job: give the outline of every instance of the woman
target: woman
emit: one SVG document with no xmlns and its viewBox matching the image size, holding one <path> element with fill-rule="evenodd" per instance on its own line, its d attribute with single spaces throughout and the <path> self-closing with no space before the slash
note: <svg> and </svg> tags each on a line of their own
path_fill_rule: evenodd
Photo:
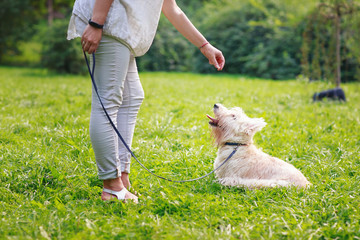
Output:
<svg viewBox="0 0 360 240">
<path fill-rule="evenodd" d="M 82 49 L 89 54 L 96 53 L 95 79 L 99 93 L 110 116 L 128 145 L 131 146 L 137 114 L 144 97 L 144 93 L 139 78 L 135 61 L 135 57 L 143 55 L 150 47 L 155 35 L 161 11 L 182 35 L 199 48 L 202 53 L 217 70 L 222 70 L 226 61 L 221 52 L 206 41 L 205 37 L 197 30 L 178 6 L 174 0 L 76 0 L 68 30 L 68 39 L 81 37 Z M 102 200 L 108 200 L 114 197 L 122 200 L 131 199 L 137 202 L 138 198 L 127 190 L 131 187 L 129 177 L 131 156 L 120 141 L 105 116 L 93 88 L 90 124 L 90 136 L 95 155 L 100 179 L 103 180 Z"/>
</svg>

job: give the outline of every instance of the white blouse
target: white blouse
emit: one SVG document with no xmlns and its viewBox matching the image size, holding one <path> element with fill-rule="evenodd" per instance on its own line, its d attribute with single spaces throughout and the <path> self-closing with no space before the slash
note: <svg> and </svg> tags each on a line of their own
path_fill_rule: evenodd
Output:
<svg viewBox="0 0 360 240">
<path fill-rule="evenodd" d="M 110 36 L 118 40 L 128 47 L 135 56 L 140 56 L 146 53 L 150 47 L 155 36 L 162 8 L 163 0 L 114 0 L 109 10 L 106 21 L 104 24 L 103 34 Z M 88 20 L 92 17 L 93 7 L 95 3 L 95 0 L 76 0 L 74 4 L 73 11 L 68 28 L 67 39 L 69 40 L 77 37 L 81 37 L 84 30 L 88 23 Z"/>
</svg>

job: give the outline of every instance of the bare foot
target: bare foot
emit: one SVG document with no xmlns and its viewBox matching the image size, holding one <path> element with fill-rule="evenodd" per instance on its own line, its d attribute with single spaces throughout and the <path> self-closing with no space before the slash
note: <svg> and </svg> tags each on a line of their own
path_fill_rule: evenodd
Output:
<svg viewBox="0 0 360 240">
<path fill-rule="evenodd" d="M 106 188 L 115 191 L 120 191 L 125 187 L 121 179 L 119 178 L 115 178 L 117 179 L 108 179 L 103 181 L 104 188 Z M 129 192 L 128 191 L 125 195 L 125 201 L 128 199 L 132 200 L 136 203 L 138 203 L 138 197 L 133 194 Z M 105 201 L 109 200 L 113 198 L 116 198 L 116 196 L 112 194 L 104 192 L 102 192 L 101 199 Z"/>
</svg>

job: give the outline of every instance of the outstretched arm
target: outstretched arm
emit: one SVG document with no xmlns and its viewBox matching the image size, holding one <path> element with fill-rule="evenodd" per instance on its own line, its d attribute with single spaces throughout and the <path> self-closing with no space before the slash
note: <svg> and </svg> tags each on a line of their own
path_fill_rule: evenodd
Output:
<svg viewBox="0 0 360 240">
<path fill-rule="evenodd" d="M 207 40 L 205 38 L 196 28 L 187 17 L 184 13 L 177 5 L 175 0 L 164 0 L 162 11 L 167 18 L 178 31 L 194 45 L 198 47 L 203 54 L 209 61 L 209 63 L 215 67 L 219 71 L 223 69 L 225 61 L 223 54 L 217 49 L 210 44 L 207 44 Z"/>
</svg>

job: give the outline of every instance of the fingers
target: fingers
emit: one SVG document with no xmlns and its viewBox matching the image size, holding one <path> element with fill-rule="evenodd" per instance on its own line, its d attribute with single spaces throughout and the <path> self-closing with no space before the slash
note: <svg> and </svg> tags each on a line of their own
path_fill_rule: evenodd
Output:
<svg viewBox="0 0 360 240">
<path fill-rule="evenodd" d="M 221 71 L 224 67 L 225 63 L 225 59 L 221 51 L 220 51 L 211 45 L 209 44 L 208 44 L 202 48 L 201 47 L 201 51 L 204 55 L 204 56 L 208 58 L 209 62 L 209 64 L 213 65 L 218 71 Z"/>
<path fill-rule="evenodd" d="M 219 71 L 221 71 L 224 67 L 225 63 L 225 59 L 222 53 L 220 51 L 220 53 L 216 58 L 216 60 L 219 66 L 220 67 L 216 69 Z"/>
<path fill-rule="evenodd" d="M 213 65 L 219 72 L 220 68 L 218 61 L 217 63 L 217 61 L 215 56 L 213 57 L 209 60 L 209 64 Z"/>
<path fill-rule="evenodd" d="M 98 46 L 98 44 L 93 44 L 89 42 L 84 41 L 82 44 L 82 47 L 83 51 L 84 51 L 90 54 L 95 53 Z"/>
<path fill-rule="evenodd" d="M 209 63 L 215 67 L 218 71 L 221 71 L 223 68 L 225 64 L 225 60 L 223 54 L 219 51 L 218 51 L 209 59 Z"/>
<path fill-rule="evenodd" d="M 216 66 L 214 65 L 217 69 L 219 71 L 221 71 L 223 68 L 225 64 L 225 59 L 222 53 L 222 52 L 215 48 L 216 52 L 215 53 L 215 60 L 217 65 Z M 219 67 L 216 67 L 217 66 Z"/>
<path fill-rule="evenodd" d="M 88 52 L 89 48 L 90 48 L 90 44 L 88 42 L 84 41 L 82 41 L 82 47 L 83 51 Z"/>
<path fill-rule="evenodd" d="M 95 52 L 96 52 L 97 46 L 98 48 L 99 43 L 95 43 L 88 40 L 82 40 L 82 47 L 83 51 L 87 52 L 87 53 L 91 54 Z"/>
<path fill-rule="evenodd" d="M 84 32 L 82 36 L 81 41 L 83 51 L 87 52 L 87 53 L 91 54 L 95 52 L 100 42 L 102 34 L 102 30 L 100 29 L 96 29 L 88 25 L 84 31 Z"/>
</svg>

